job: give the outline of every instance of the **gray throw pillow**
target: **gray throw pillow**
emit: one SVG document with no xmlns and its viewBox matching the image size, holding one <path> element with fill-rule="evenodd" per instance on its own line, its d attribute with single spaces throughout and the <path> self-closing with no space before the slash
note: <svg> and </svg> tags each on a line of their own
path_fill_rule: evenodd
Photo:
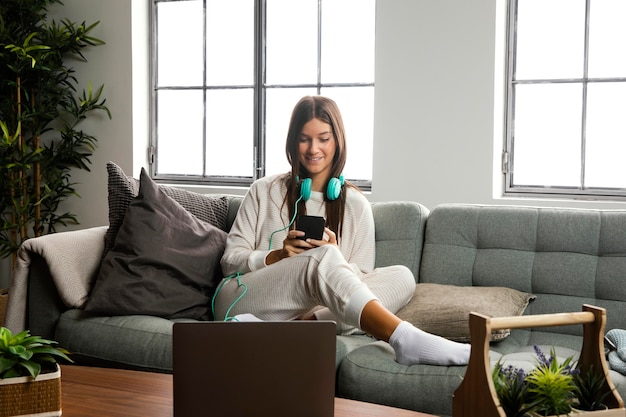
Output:
<svg viewBox="0 0 626 417">
<path fill-rule="evenodd" d="M 459 342 L 470 342 L 469 319 L 469 312 L 475 312 L 487 315 L 491 317 L 502 317 L 519 316 L 524 312 L 530 301 L 536 298 L 533 294 L 521 292 L 514 289 L 503 287 L 459 286 L 428 283 L 421 283 L 416 286 L 413 299 L 397 313 L 398 317 L 411 323 L 423 330 Z M 510 329 L 493 330 L 490 341 L 500 341 L 510 335 Z"/>
<path fill-rule="evenodd" d="M 144 314 L 168 318 L 188 318 L 202 320 L 212 320 L 210 307 L 213 294 L 222 274 L 219 265 L 224 250 L 227 233 L 195 217 L 170 197 L 142 170 L 138 195 L 130 204 L 113 246 L 102 261 L 100 271 L 85 307 L 86 312 L 110 315 Z"/>
<path fill-rule="evenodd" d="M 113 247 L 119 229 L 123 221 L 130 202 L 137 196 L 139 188 L 139 180 L 126 175 L 120 167 L 112 162 L 108 162 L 106 167 L 108 176 L 109 227 L 105 235 L 105 246 L 103 256 Z M 228 212 L 228 200 L 226 196 L 207 195 L 188 191 L 164 185 L 157 186 L 167 195 L 179 203 L 188 211 L 199 219 L 209 223 L 225 231 Z"/>
</svg>

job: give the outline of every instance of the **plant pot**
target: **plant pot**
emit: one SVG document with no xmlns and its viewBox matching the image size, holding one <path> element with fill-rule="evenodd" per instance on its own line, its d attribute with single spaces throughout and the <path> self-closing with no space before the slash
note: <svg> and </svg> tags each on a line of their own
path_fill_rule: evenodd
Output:
<svg viewBox="0 0 626 417">
<path fill-rule="evenodd" d="M 47 417 L 52 417 L 61 416 L 61 374 L 60 367 L 56 364 L 56 371 L 51 373 L 43 373 L 34 379 L 31 377 L 20 377 L 0 379 L 0 417 L 34 416 Z"/>
<path fill-rule="evenodd" d="M 590 417 L 622 417 L 626 416 L 626 411 L 624 408 L 616 409 L 609 409 L 608 407 L 602 410 L 589 411 L 579 410 L 575 410 L 575 413 L 579 414 L 583 414 Z"/>
<path fill-rule="evenodd" d="M 580 410 L 573 408 L 571 412 L 568 416 L 576 416 L 583 415 L 591 417 L 622 417 L 626 416 L 626 410 L 623 408 L 616 409 L 612 409 L 606 408 L 602 410 L 590 411 Z M 530 417 L 538 417 L 543 415 L 533 412 L 526 414 Z M 548 416 L 551 417 L 559 417 L 557 416 Z"/>
</svg>

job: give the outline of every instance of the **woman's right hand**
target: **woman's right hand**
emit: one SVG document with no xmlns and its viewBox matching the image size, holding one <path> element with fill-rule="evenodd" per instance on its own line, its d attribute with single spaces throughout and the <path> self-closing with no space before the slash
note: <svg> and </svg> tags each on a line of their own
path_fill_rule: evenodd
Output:
<svg viewBox="0 0 626 417">
<path fill-rule="evenodd" d="M 306 234 L 302 231 L 294 230 L 290 230 L 283 242 L 283 248 L 272 251 L 266 256 L 266 264 L 269 265 L 279 261 L 282 259 L 294 256 L 307 250 L 315 247 L 315 246 L 301 238 Z"/>
</svg>

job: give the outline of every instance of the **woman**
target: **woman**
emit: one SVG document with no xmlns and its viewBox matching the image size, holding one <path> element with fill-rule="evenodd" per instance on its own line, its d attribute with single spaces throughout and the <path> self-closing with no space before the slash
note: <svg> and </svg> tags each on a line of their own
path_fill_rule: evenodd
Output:
<svg viewBox="0 0 626 417">
<path fill-rule="evenodd" d="M 341 176 L 346 160 L 345 134 L 341 115 L 334 101 L 320 95 L 301 98 L 293 110 L 286 142 L 286 153 L 292 168 L 290 173 L 261 178 L 253 184 L 243 201 L 228 238 L 221 264 L 224 274 L 237 276 L 223 281 L 215 300 L 216 319 L 261 320 L 327 319 L 337 321 L 338 334 L 365 332 L 379 339 L 389 342 L 395 351 L 397 362 L 407 365 L 421 363 L 448 365 L 468 363 L 469 345 L 456 343 L 422 331 L 395 316 L 396 312 L 410 300 L 415 289 L 415 280 L 409 269 L 401 265 L 374 269 L 375 252 L 374 223 L 370 204 L 357 188 L 347 182 L 343 184 Z M 293 219 L 302 214 L 322 216 L 327 220 L 322 240 L 302 239 L 304 232 L 295 229 Z"/>
</svg>

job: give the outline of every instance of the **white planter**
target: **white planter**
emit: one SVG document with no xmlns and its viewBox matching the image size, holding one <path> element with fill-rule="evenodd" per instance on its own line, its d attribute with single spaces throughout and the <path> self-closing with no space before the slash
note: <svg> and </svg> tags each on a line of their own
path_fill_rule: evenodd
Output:
<svg viewBox="0 0 626 417">
<path fill-rule="evenodd" d="M 584 415 L 586 417 L 626 417 L 626 411 L 623 407 L 619 409 L 609 409 L 594 411 L 586 411 L 574 409 L 568 416 L 576 416 L 576 417 Z M 534 417 L 536 416 L 540 416 L 542 415 L 532 412 L 528 414 Z M 550 417 L 561 417 L 559 416 L 547 416 Z"/>
</svg>

